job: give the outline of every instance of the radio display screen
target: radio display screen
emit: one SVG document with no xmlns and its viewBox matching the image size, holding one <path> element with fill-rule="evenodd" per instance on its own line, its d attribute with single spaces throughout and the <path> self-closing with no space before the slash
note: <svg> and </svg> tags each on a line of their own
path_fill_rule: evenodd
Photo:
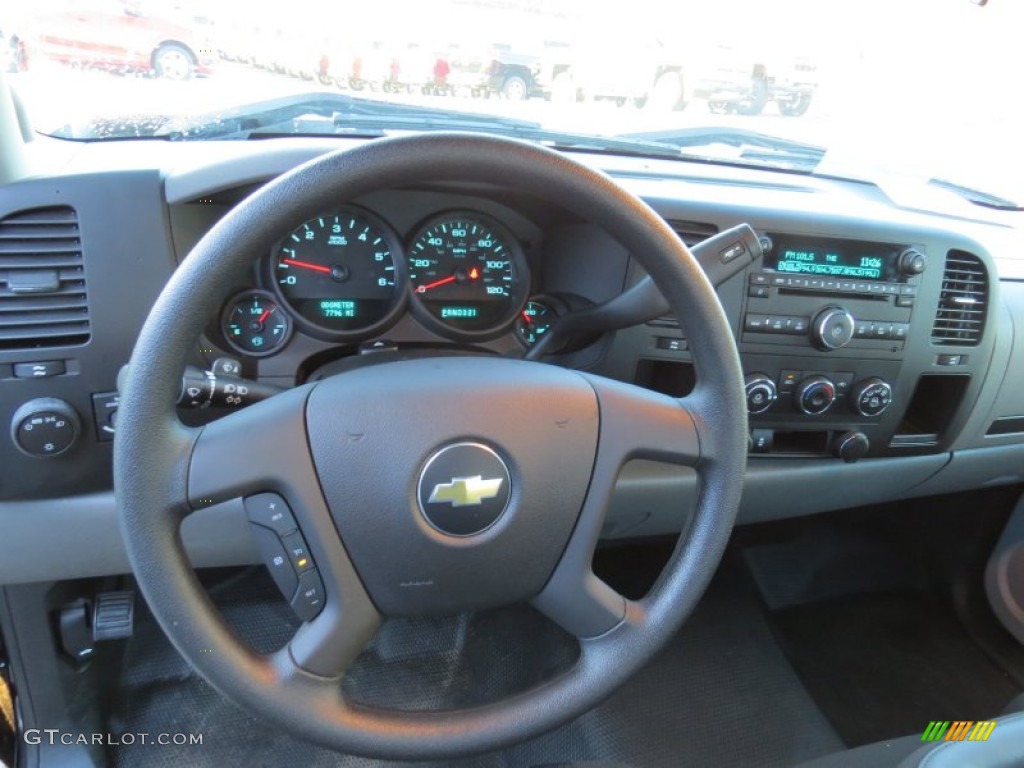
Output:
<svg viewBox="0 0 1024 768">
<path fill-rule="evenodd" d="M 900 247 L 887 244 L 847 240 L 776 236 L 771 254 L 767 259 L 765 266 L 780 273 L 818 276 L 862 280 L 887 280 L 894 274 L 894 264 Z"/>
</svg>

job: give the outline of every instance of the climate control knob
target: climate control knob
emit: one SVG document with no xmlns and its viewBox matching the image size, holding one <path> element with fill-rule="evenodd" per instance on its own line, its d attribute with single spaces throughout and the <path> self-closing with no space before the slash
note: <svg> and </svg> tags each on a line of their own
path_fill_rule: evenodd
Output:
<svg viewBox="0 0 1024 768">
<path fill-rule="evenodd" d="M 879 415 L 887 409 L 891 403 L 892 397 L 892 387 L 881 378 L 873 377 L 859 382 L 853 389 L 851 393 L 850 404 L 855 413 L 865 417 L 874 417 Z"/>
<path fill-rule="evenodd" d="M 762 413 L 770 408 L 777 398 L 777 391 L 774 381 L 764 373 L 752 373 L 745 376 L 745 387 L 748 412 L 752 414 Z"/>
<path fill-rule="evenodd" d="M 825 376 L 812 376 L 801 381 L 794 393 L 795 406 L 802 412 L 808 415 L 820 415 L 829 410 L 836 398 L 836 391 L 834 383 Z"/>
<path fill-rule="evenodd" d="M 856 323 L 854 317 L 846 310 L 840 307 L 827 307 L 816 315 L 811 325 L 811 340 L 815 347 L 825 351 L 829 351 L 841 348 L 847 344 L 853 339 Z"/>
</svg>

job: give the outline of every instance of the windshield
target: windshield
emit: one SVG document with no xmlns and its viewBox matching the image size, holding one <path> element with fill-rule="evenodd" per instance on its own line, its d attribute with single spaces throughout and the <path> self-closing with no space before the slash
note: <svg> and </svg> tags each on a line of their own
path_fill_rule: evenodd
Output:
<svg viewBox="0 0 1024 768">
<path fill-rule="evenodd" d="M 374 136 L 405 131 L 467 129 L 518 136 L 564 147 L 874 178 L 874 174 L 910 175 L 988 207 L 1011 208 L 1024 204 L 1024 185 L 1018 172 L 1020 116 L 1015 79 L 1024 69 L 1017 33 L 1024 27 L 1024 5 L 1016 0 L 869 0 L 844 5 L 808 0 L 636 0 L 596 3 L 579 0 L 383 0 L 362 4 L 307 0 L 265 5 L 235 0 L 34 0 L 0 10 L 3 64 L 37 131 L 65 139 L 243 140 L 293 134 Z"/>
</svg>

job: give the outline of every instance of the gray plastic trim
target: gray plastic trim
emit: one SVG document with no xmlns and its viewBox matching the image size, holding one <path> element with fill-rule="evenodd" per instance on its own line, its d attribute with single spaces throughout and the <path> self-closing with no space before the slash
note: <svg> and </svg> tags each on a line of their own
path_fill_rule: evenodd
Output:
<svg viewBox="0 0 1024 768">
<path fill-rule="evenodd" d="M 888 501 L 899 497 L 916 495 L 916 487 L 942 471 L 950 461 L 949 453 L 927 456 L 869 459 L 848 465 L 839 460 L 761 458 L 752 456 L 748 461 L 743 494 L 737 524 L 749 524 L 802 516 Z M 618 480 L 602 535 L 605 539 L 628 538 L 678 533 L 689 517 L 680 510 L 692 510 L 697 496 L 699 478 L 694 470 L 648 461 L 635 461 L 626 465 Z"/>
<path fill-rule="evenodd" d="M 974 486 L 978 475 L 991 465 L 990 449 L 958 456 L 962 466 L 946 480 L 943 470 L 950 461 L 950 454 L 892 459 L 870 459 L 851 465 L 829 460 L 749 459 L 739 523 L 746 524 L 830 511 L 841 508 L 930 493 L 929 477 L 955 491 Z M 130 569 L 121 538 L 113 493 L 105 493 L 51 500 L 0 502 L 0 528 L 4 533 L 5 557 L 0 558 L 0 584 L 11 584 L 129 573 Z M 640 459 L 626 465 L 616 484 L 602 536 L 609 539 L 676 533 L 687 520 L 697 496 L 698 478 L 694 470 Z M 261 563 L 240 503 L 233 501 L 195 511 L 182 524 L 182 539 L 195 567 L 213 567 Z M 999 463 L 1024 467 L 1024 445 L 999 458 Z M 837 487 L 844 489 L 841 498 L 834 493 Z"/>
<path fill-rule="evenodd" d="M 121 537 L 114 494 L 110 492 L 48 500 L 0 502 L 0 528 L 3 532 L 4 555 L 0 560 L 0 583 L 13 584 L 121 574 L 131 570 Z M 197 567 L 231 566 L 261 562 L 240 499 L 200 510 L 190 515 L 182 525 L 181 534 L 192 563 Z"/>
<path fill-rule="evenodd" d="M 1024 444 L 952 452 L 950 463 L 943 471 L 907 492 L 903 496 L 927 496 L 1024 482 Z M 901 463 L 894 471 L 904 471 Z"/>
</svg>

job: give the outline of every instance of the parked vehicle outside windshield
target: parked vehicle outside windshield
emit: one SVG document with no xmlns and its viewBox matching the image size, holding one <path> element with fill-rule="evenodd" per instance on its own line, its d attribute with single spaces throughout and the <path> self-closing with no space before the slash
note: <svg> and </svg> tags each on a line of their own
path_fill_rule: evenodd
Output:
<svg viewBox="0 0 1024 768">
<path fill-rule="evenodd" d="M 578 0 L 380 0 L 367 4 L 306 0 L 270 5 L 231 0 L 34 0 L 0 10 L 3 64 L 38 131 L 63 138 L 210 138 L 210 132 L 178 129 L 230 113 L 236 121 L 248 106 L 295 95 L 338 95 L 360 100 L 360 114 L 382 107 L 373 129 L 385 132 L 454 126 L 408 113 L 396 121 L 394 104 L 470 116 L 474 131 L 509 120 L 585 137 L 633 137 L 641 155 L 660 142 L 675 152 L 743 164 L 768 165 L 845 174 L 895 173 L 945 181 L 1022 205 L 1024 187 L 1016 171 L 1022 120 L 1012 83 L 1024 62 L 1015 34 L 1024 26 L 1024 8 L 1011 0 L 871 0 L 841 4 L 802 0 L 743 0 L 595 3 Z M 740 142 L 711 140 L 695 147 L 692 130 L 711 127 L 779 137 L 828 150 L 808 167 L 794 165 L 784 152 L 751 151 Z M 337 116 L 291 114 L 268 133 L 357 133 L 339 108 Z M 252 134 L 224 131 L 217 138 L 246 138 Z M 621 140 L 607 150 L 629 151 Z"/>
</svg>

